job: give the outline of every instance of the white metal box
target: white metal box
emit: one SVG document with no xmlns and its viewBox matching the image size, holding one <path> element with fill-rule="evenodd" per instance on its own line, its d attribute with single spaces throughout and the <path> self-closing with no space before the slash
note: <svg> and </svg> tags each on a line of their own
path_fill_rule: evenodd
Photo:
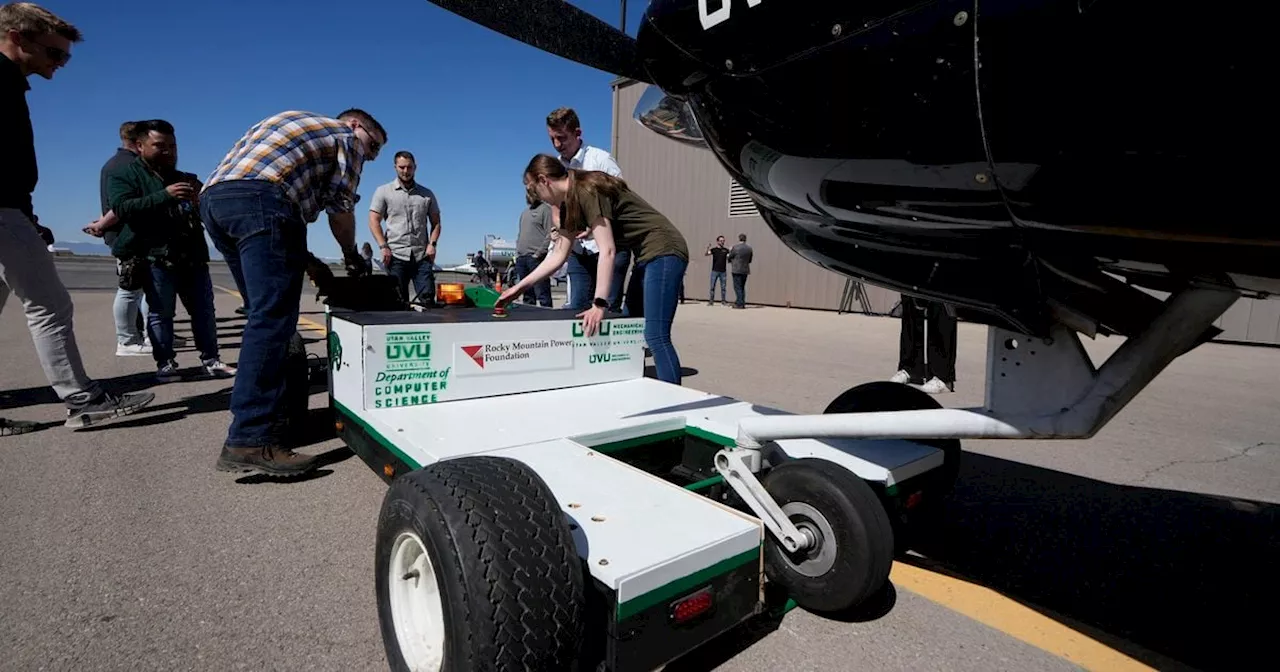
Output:
<svg viewBox="0 0 1280 672">
<path fill-rule="evenodd" d="M 643 319 L 619 318 L 604 320 L 597 335 L 587 339 L 575 310 L 512 310 L 507 318 L 494 318 L 490 309 L 462 308 L 427 312 L 395 312 L 332 313 L 329 347 L 334 368 L 335 398 L 348 407 L 370 410 L 410 407 L 450 401 L 523 393 L 642 378 L 644 362 Z"/>
</svg>

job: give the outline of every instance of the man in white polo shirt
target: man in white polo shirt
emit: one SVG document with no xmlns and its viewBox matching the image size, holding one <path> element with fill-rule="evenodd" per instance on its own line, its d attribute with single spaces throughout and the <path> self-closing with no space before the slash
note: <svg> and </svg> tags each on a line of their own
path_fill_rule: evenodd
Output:
<svg viewBox="0 0 1280 672">
<path fill-rule="evenodd" d="M 562 107 L 550 113 L 546 119 L 550 139 L 562 162 L 568 168 L 603 172 L 621 178 L 621 170 L 608 151 L 588 145 L 583 139 L 578 116 L 572 108 Z M 567 263 L 569 280 L 569 307 L 581 310 L 589 308 L 595 289 L 595 275 L 597 268 L 598 249 L 594 240 L 575 240 Z M 618 248 L 616 252 L 609 299 L 611 311 L 621 311 L 624 284 L 631 259 L 630 250 Z"/>
<path fill-rule="evenodd" d="M 433 300 L 435 293 L 434 262 L 441 230 L 441 221 L 438 200 L 430 189 L 416 182 L 416 160 L 409 151 L 398 151 L 394 157 L 397 179 L 377 187 L 370 203 L 369 227 L 375 241 L 380 246 L 382 263 L 388 274 L 397 278 L 399 286 L 403 289 L 412 279 L 414 291 L 408 295 L 410 299 L 420 295 L 423 301 Z"/>
</svg>

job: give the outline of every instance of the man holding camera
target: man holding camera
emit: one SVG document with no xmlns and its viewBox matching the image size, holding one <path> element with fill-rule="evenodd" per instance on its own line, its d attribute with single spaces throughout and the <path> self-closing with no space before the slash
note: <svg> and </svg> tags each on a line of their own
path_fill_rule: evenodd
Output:
<svg viewBox="0 0 1280 672">
<path fill-rule="evenodd" d="M 157 367 L 157 378 L 163 383 L 180 379 L 179 369 L 175 359 L 173 321 L 178 297 L 192 318 L 193 335 L 205 374 L 216 377 L 232 377 L 236 370 L 220 361 L 212 283 L 208 268 L 209 254 L 196 207 L 199 182 L 195 175 L 176 170 L 177 148 L 174 127 L 164 119 L 136 122 L 132 137 L 138 157 L 107 173 L 107 187 L 110 209 L 122 223 L 111 249 L 121 264 L 121 283 L 124 289 L 143 289 L 148 307 L 148 330 Z"/>
<path fill-rule="evenodd" d="M 232 422 L 216 465 L 219 470 L 285 476 L 300 475 L 316 467 L 315 457 L 297 454 L 286 446 L 285 360 L 290 340 L 296 331 L 304 272 L 308 271 L 307 226 L 326 210 L 330 228 L 342 251 L 348 275 L 364 275 L 365 266 L 356 244 L 354 211 L 363 163 L 374 160 L 387 140 L 386 131 L 369 113 L 349 108 L 335 118 L 298 111 L 283 112 L 258 122 L 237 142 L 208 179 L 199 200 L 200 214 L 213 242 L 247 294 L 248 317 L 241 346 L 238 373 L 231 397 Z"/>
</svg>

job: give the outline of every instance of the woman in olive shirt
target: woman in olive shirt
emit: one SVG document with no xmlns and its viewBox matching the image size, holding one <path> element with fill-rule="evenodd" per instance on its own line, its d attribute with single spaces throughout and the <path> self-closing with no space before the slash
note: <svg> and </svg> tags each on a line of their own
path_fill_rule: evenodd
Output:
<svg viewBox="0 0 1280 672">
<path fill-rule="evenodd" d="M 529 163 L 524 175 L 525 184 L 542 200 L 558 210 L 560 220 L 552 231 L 555 248 L 534 271 L 502 294 L 496 305 L 503 306 L 563 265 L 569 256 L 572 238 L 593 238 L 599 248 L 594 305 L 581 314 L 586 335 L 593 336 L 607 309 L 615 252 L 618 247 L 629 249 L 636 260 L 626 294 L 627 311 L 630 317 L 645 317 L 645 342 L 653 354 L 659 381 L 681 384 L 681 366 L 670 335 L 680 289 L 688 262 L 688 251 L 685 239 L 670 221 L 631 190 L 623 180 L 601 172 L 568 169 L 555 157 L 539 154 Z"/>
</svg>

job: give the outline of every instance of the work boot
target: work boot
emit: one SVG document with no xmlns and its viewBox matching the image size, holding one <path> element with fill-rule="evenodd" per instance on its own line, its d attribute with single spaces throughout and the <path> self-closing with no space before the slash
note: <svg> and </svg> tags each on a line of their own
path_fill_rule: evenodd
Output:
<svg viewBox="0 0 1280 672">
<path fill-rule="evenodd" d="M 83 406 L 68 409 L 68 416 L 64 426 L 71 428 L 83 428 L 107 420 L 137 412 L 152 402 L 155 398 L 154 393 L 143 392 L 120 395 L 105 393 Z"/>
<path fill-rule="evenodd" d="M 245 447 L 229 447 L 224 445 L 215 467 L 220 471 L 243 473 L 258 472 L 273 476 L 293 476 L 305 473 L 316 467 L 316 457 L 296 453 L 289 449 L 277 446 Z"/>
</svg>

